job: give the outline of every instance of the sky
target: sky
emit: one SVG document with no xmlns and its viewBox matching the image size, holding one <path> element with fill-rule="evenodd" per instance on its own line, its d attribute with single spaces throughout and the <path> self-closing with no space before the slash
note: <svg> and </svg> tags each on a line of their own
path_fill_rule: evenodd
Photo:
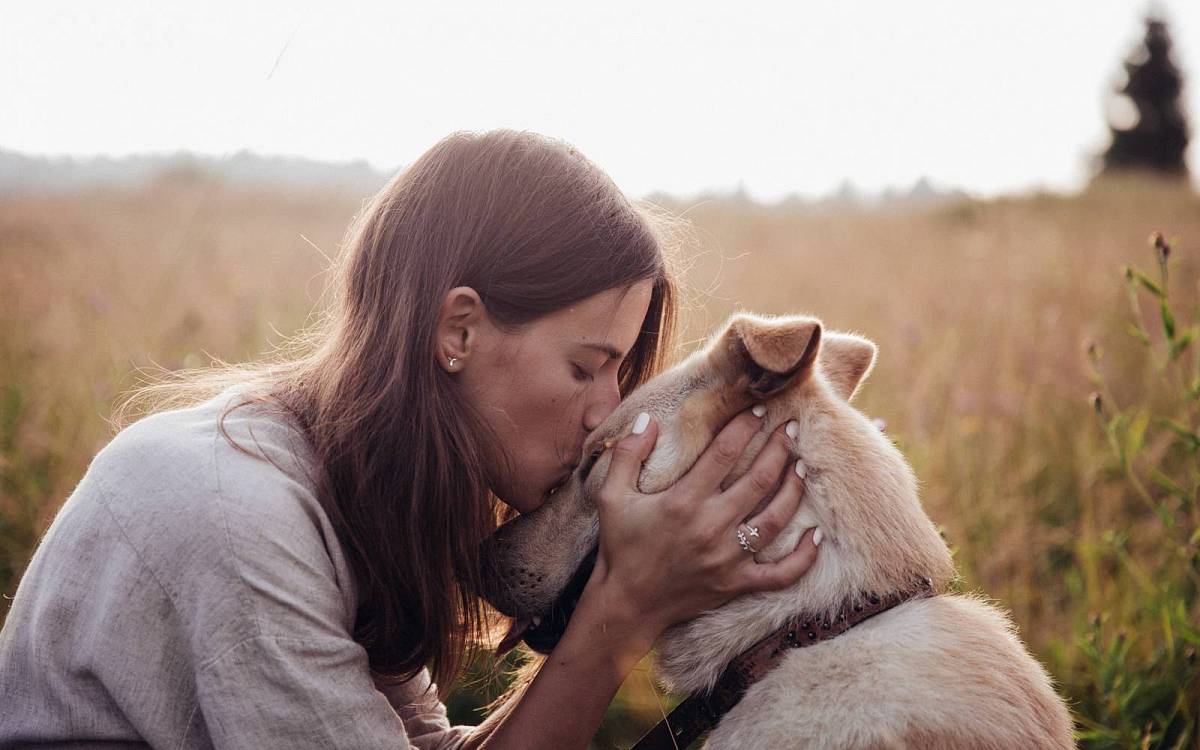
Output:
<svg viewBox="0 0 1200 750">
<path fill-rule="evenodd" d="M 985 196 L 1039 189 L 1070 190 L 1081 187 L 1109 136 L 1104 120 L 1125 59 L 1141 41 L 1146 10 L 1157 8 L 1171 24 L 1175 61 L 1188 76 L 1184 105 L 1196 123 L 1200 108 L 1200 1 L 1097 0 L 730 2 L 507 0 L 503 2 L 233 2 L 5 1 L 0 18 L 0 149 L 43 155 L 122 155 L 186 150 L 221 157 L 243 150 L 337 161 L 364 159 L 387 171 L 409 162 L 450 131 L 508 127 L 534 130 L 572 142 L 633 196 L 661 190 L 683 195 L 740 187 L 759 200 L 828 194 L 846 181 L 867 192 L 910 186 L 919 179 Z M 1194 174 L 1200 169 L 1195 145 L 1189 158 Z"/>
</svg>

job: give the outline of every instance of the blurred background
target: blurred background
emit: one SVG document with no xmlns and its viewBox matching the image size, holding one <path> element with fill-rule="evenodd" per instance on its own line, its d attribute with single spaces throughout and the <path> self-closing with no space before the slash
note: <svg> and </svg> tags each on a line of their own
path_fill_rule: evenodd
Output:
<svg viewBox="0 0 1200 750">
<path fill-rule="evenodd" d="M 607 171 L 627 193 L 671 209 L 691 222 L 680 253 L 689 295 L 683 354 L 738 306 L 766 313 L 807 312 L 880 343 L 879 365 L 856 403 L 883 422 L 922 480 L 924 503 L 955 551 L 963 591 L 978 592 L 1006 609 L 1075 712 L 1081 746 L 1092 748 L 1198 748 L 1200 613 L 1197 303 L 1200 292 L 1200 212 L 1189 118 L 1200 112 L 1200 2 L 1012 2 L 1004 3 L 613 3 L 577 8 L 551 2 L 469 3 L 28 3 L 6 8 L 0 30 L 0 561 L 0 619 L 41 534 L 113 430 L 108 420 L 115 402 L 147 373 L 258 357 L 313 318 L 328 266 L 355 211 L 396 171 L 452 130 L 514 126 L 567 139 Z M 597 748 L 627 747 L 679 698 L 655 687 L 649 661 L 626 682 L 594 743 Z M 455 722 L 475 722 L 504 679 L 481 657 L 475 673 L 448 701 Z"/>
</svg>

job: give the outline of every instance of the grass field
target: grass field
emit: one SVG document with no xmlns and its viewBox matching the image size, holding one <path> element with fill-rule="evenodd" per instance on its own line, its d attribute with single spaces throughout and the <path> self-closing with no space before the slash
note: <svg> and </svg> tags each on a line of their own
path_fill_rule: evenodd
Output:
<svg viewBox="0 0 1200 750">
<path fill-rule="evenodd" d="M 1195 321 L 1200 289 L 1200 198 L 1176 186 L 1129 178 L 1096 186 L 1079 196 L 1037 195 L 899 211 L 818 212 L 714 200 L 675 205 L 693 224 L 684 278 L 692 294 L 684 339 L 692 346 L 737 307 L 768 313 L 809 312 L 832 328 L 858 331 L 880 344 L 880 361 L 857 404 L 883 421 L 922 481 L 924 503 L 954 549 L 964 590 L 982 591 L 1011 612 L 1028 644 L 1055 677 L 1080 719 L 1081 740 L 1089 747 L 1197 747 L 1196 718 L 1200 697 L 1194 649 L 1200 620 L 1195 441 L 1195 350 L 1178 341 Z M 144 191 L 0 198 L 0 592 L 11 595 L 37 539 L 112 432 L 106 418 L 120 393 L 134 384 L 137 368 L 201 366 L 213 356 L 236 361 L 254 357 L 304 324 L 321 292 L 324 270 L 362 196 L 241 192 L 218 183 L 176 179 Z M 657 720 L 657 701 L 644 672 L 629 681 L 596 744 L 617 747 Z M 1132 307 L 1124 266 L 1156 267 L 1147 238 L 1154 229 L 1175 237 L 1166 289 L 1144 284 Z M 1175 331 L 1161 325 L 1160 296 L 1169 294 Z M 1126 330 L 1140 316 L 1148 342 Z M 1103 393 L 1100 419 L 1088 393 Z M 470 700 L 454 702 L 462 720 Z"/>
</svg>

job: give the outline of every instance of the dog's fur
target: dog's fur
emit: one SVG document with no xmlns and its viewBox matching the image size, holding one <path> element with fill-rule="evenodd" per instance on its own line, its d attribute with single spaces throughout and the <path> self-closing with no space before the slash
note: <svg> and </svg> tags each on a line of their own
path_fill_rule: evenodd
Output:
<svg viewBox="0 0 1200 750">
<path fill-rule="evenodd" d="M 775 561 L 793 550 L 806 529 L 819 525 L 825 535 L 815 564 L 799 582 L 784 590 L 743 596 L 665 632 L 657 643 L 659 674 L 671 688 L 690 692 L 710 689 L 730 660 L 798 612 L 825 614 L 858 597 L 903 589 L 927 575 L 939 591 L 955 576 L 948 548 L 919 504 L 916 480 L 899 451 L 849 401 L 874 364 L 876 346 L 860 337 L 823 331 L 819 320 L 805 317 L 769 318 L 739 314 L 703 349 L 634 392 L 588 440 L 584 455 L 591 457 L 544 506 L 503 526 L 493 541 L 501 584 L 487 595 L 501 611 L 517 617 L 547 613 L 598 536 L 597 513 L 588 498 L 604 482 L 611 453 L 603 448 L 627 433 L 638 411 L 650 412 L 660 431 L 638 482 L 643 493 L 663 491 L 687 471 L 726 421 L 756 402 L 768 408 L 761 427 L 725 484 L 743 475 L 774 428 L 791 419 L 801 427 L 791 447 L 808 467 L 805 495 L 798 512 L 776 539 L 756 555 L 759 562 Z M 1043 669 L 1025 650 L 1005 614 L 976 597 L 941 595 L 902 604 L 825 643 L 789 652 L 779 666 L 754 686 L 709 735 L 708 748 L 1073 748 L 1071 719 Z"/>
</svg>

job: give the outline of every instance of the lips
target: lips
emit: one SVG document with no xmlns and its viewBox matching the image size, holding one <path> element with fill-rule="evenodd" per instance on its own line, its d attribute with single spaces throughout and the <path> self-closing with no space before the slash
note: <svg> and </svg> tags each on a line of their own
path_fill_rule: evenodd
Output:
<svg viewBox="0 0 1200 750">
<path fill-rule="evenodd" d="M 571 472 L 569 470 L 567 473 L 558 478 L 548 491 L 543 495 L 546 497 L 554 496 L 566 483 L 571 476 Z"/>
</svg>

